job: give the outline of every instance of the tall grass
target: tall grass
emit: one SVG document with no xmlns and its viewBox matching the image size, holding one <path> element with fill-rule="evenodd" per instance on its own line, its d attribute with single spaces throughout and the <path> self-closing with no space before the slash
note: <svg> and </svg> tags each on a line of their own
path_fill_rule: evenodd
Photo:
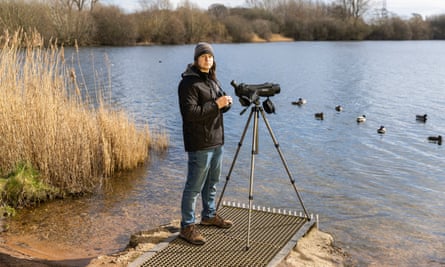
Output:
<svg viewBox="0 0 445 267">
<path fill-rule="evenodd" d="M 151 148 L 165 149 L 168 144 L 168 137 L 164 134 L 153 137 L 147 125 L 137 126 L 128 114 L 123 110 L 114 109 L 103 101 L 99 101 L 99 105 L 91 105 L 82 98 L 74 70 L 65 62 L 63 49 L 51 44 L 48 48 L 41 47 L 42 39 L 36 32 L 31 36 L 19 31 L 12 35 L 5 33 L 0 40 L 0 175 L 4 175 L 13 171 L 20 162 L 30 163 L 40 174 L 40 179 L 47 184 L 58 188 L 65 193 L 81 193 L 90 192 L 104 183 L 104 179 L 113 175 L 118 171 L 132 169 L 148 160 Z"/>
</svg>

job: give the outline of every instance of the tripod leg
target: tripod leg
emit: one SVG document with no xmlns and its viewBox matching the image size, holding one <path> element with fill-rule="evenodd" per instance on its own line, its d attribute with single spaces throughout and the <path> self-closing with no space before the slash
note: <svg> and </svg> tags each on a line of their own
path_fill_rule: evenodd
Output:
<svg viewBox="0 0 445 267">
<path fill-rule="evenodd" d="M 301 205 L 303 209 L 307 219 L 310 220 L 310 217 L 304 205 L 301 197 L 299 193 L 295 184 L 295 180 L 292 176 L 287 164 L 286 160 L 283 155 L 278 142 L 266 117 L 264 110 L 260 107 L 260 110 L 264 121 L 270 134 L 276 148 L 279 154 L 281 159 L 289 178 L 292 185 L 296 193 Z"/>
<path fill-rule="evenodd" d="M 226 181 L 223 187 L 217 206 L 216 210 L 218 210 L 220 206 L 222 200 L 228 183 L 230 179 L 231 174 L 234 168 L 236 160 L 237 160 L 241 147 L 247 131 L 249 125 L 253 114 L 253 108 L 248 118 L 240 140 L 236 151 L 230 168 L 227 176 L 226 177 Z"/>
<path fill-rule="evenodd" d="M 250 234 L 251 218 L 253 199 L 253 188 L 254 176 L 255 160 L 255 156 L 258 152 L 258 125 L 259 115 L 258 108 L 257 106 L 251 109 L 254 110 L 255 108 L 255 113 L 253 129 L 252 147 L 251 158 L 250 183 L 249 181 L 249 201 L 248 222 L 247 241 L 246 248 L 247 251 L 250 247 Z"/>
</svg>

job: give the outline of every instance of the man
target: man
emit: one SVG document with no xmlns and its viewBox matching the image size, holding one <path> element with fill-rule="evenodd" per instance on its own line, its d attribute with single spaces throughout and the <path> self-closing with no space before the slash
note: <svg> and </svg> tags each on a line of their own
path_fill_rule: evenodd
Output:
<svg viewBox="0 0 445 267">
<path fill-rule="evenodd" d="M 186 69 L 182 74 L 182 78 L 178 87 L 179 102 L 183 123 L 183 135 L 185 150 L 188 154 L 188 165 L 187 180 L 183 192 L 181 204 L 181 226 L 180 237 L 189 242 L 196 245 L 201 245 L 205 243 L 205 239 L 199 231 L 195 224 L 195 209 L 197 196 L 201 194 L 203 209 L 201 213 L 201 224 L 216 226 L 222 228 L 228 228 L 232 226 L 232 222 L 224 219 L 217 215 L 215 202 L 216 194 L 216 185 L 219 181 L 221 170 L 223 152 L 224 138 L 223 113 L 230 109 L 233 99 L 222 90 L 216 77 L 216 65 L 214 59 L 214 51 L 210 44 L 201 42 L 196 45 L 194 53 L 194 63 L 188 65 Z"/>
</svg>

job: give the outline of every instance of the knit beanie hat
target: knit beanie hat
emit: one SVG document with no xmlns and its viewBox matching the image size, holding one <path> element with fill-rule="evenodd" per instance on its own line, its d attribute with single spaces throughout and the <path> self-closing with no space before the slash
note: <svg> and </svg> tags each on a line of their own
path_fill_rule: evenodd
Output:
<svg viewBox="0 0 445 267">
<path fill-rule="evenodd" d="M 214 52 L 213 49 L 210 44 L 209 44 L 205 42 L 201 42 L 197 44 L 195 48 L 194 58 L 195 60 L 200 56 L 207 53 L 213 56 L 214 56 Z"/>
</svg>

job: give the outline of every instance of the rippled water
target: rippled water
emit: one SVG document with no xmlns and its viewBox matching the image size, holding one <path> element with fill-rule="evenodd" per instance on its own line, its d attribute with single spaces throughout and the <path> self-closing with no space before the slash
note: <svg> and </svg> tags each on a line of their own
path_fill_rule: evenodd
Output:
<svg viewBox="0 0 445 267">
<path fill-rule="evenodd" d="M 271 98 L 276 108 L 276 114 L 267 114 L 267 118 L 279 143 L 308 212 L 320 215 L 320 228 L 333 234 L 338 244 L 351 254 L 359 266 L 443 266 L 445 262 L 445 195 L 444 146 L 428 142 L 427 136 L 445 135 L 445 118 L 443 114 L 445 75 L 445 42 L 309 42 L 254 44 L 215 44 L 219 78 L 227 92 L 234 96 L 230 81 L 249 83 L 275 82 L 281 84 L 281 93 Z M 153 227 L 179 217 L 180 198 L 186 171 L 186 156 L 182 145 L 181 124 L 177 100 L 177 86 L 180 74 L 192 59 L 193 46 L 155 46 L 151 47 L 83 48 L 80 55 L 87 84 L 101 83 L 108 86 L 107 68 L 111 71 L 112 102 L 130 111 L 138 122 L 147 122 L 155 129 L 166 129 L 171 139 L 171 146 L 168 152 L 153 159 L 149 166 L 118 177 L 98 195 L 77 200 L 49 203 L 35 209 L 21 212 L 11 223 L 11 232 L 19 235 L 23 232 L 55 242 L 78 246 L 86 251 L 83 257 L 112 252 L 125 246 L 131 233 Z M 302 210 L 262 118 L 259 129 L 259 153 L 256 157 L 254 189 L 254 203 L 269 207 Z M 251 153 L 252 125 L 248 129 L 224 199 L 247 203 Z M 225 117 L 226 139 L 223 177 L 224 182 L 249 114 L 239 115 L 243 108 L 237 103 Z M 307 104 L 298 108 L 290 103 L 300 97 L 307 99 Z M 420 123 L 415 120 L 415 114 L 428 114 L 427 123 Z M 366 114 L 367 120 L 364 124 L 356 124 L 355 117 Z M 381 124 L 387 128 L 387 134 L 379 135 L 376 131 Z M 325 119 L 321 121 L 314 118 L 315 112 L 324 112 Z M 335 105 L 343 105 L 344 112 L 334 111 Z M 98 71 L 96 75 L 89 75 L 91 65 Z"/>
</svg>

